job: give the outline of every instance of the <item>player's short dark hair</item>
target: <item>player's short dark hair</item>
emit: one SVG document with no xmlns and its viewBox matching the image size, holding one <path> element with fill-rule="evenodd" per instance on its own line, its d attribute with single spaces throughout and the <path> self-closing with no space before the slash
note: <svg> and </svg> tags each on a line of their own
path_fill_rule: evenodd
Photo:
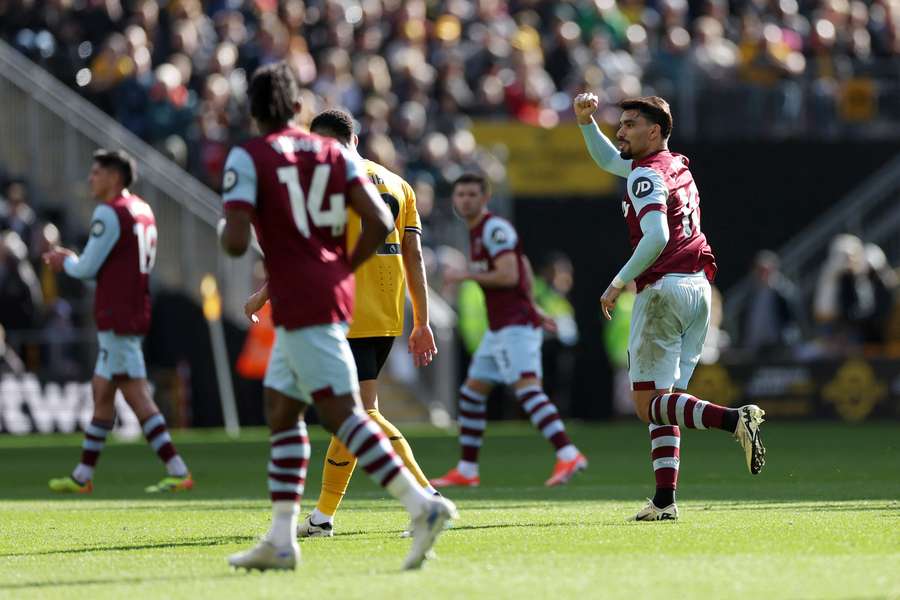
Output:
<svg viewBox="0 0 900 600">
<path fill-rule="evenodd" d="M 656 96 L 649 96 L 627 99 L 619 103 L 619 107 L 623 110 L 636 110 L 649 121 L 659 125 L 663 139 L 668 139 L 671 134 L 673 127 L 673 120 L 670 107 L 667 101 L 660 97 Z"/>
<path fill-rule="evenodd" d="M 310 131 L 314 133 L 334 138 L 346 145 L 351 142 L 354 131 L 353 119 L 349 113 L 338 109 L 329 109 L 320 113 L 314 117 L 310 124 Z"/>
<path fill-rule="evenodd" d="M 260 67 L 253 74 L 249 87 L 250 108 L 251 116 L 261 123 L 271 126 L 277 126 L 285 124 L 291 120 L 295 113 L 295 103 L 299 101 L 299 85 L 293 70 L 286 62 L 282 61 Z"/>
<path fill-rule="evenodd" d="M 483 194 L 490 192 L 490 186 L 488 180 L 483 174 L 471 173 L 463 173 L 453 182 L 451 190 L 455 190 L 458 185 L 463 184 L 469 184 L 471 183 L 478 184 Z"/>
<path fill-rule="evenodd" d="M 103 168 L 115 170 L 121 175 L 124 187 L 128 187 L 134 183 L 137 179 L 137 169 L 135 160 L 128 154 L 122 150 L 115 150 L 99 149 L 93 153 L 93 161 L 98 164 Z"/>
</svg>

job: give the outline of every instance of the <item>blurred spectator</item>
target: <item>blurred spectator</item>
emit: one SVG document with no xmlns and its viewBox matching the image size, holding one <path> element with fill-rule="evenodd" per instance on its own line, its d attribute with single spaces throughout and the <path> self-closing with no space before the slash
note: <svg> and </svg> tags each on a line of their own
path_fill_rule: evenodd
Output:
<svg viewBox="0 0 900 600">
<path fill-rule="evenodd" d="M 829 249 L 829 253 L 820 273 L 813 299 L 813 315 L 818 328 L 826 343 L 838 339 L 844 334 L 842 316 L 848 312 L 843 305 L 841 290 L 845 274 L 855 278 L 864 271 L 864 250 L 862 242 L 855 236 L 847 234 L 840 234 L 833 239 Z"/>
<path fill-rule="evenodd" d="M 739 318 L 738 345 L 756 356 L 770 355 L 789 348 L 800 341 L 801 327 L 802 320 L 799 313 L 795 288 L 792 284 L 779 270 L 779 260 L 776 254 L 768 250 L 763 250 L 756 255 L 752 272 L 752 281 L 753 285 L 743 311 Z"/>
<path fill-rule="evenodd" d="M 630 416 L 634 414 L 631 384 L 628 372 L 628 341 L 630 333 L 630 323 L 636 296 L 636 286 L 633 281 L 628 283 L 618 298 L 615 310 L 611 312 L 611 321 L 603 320 L 603 340 L 607 356 L 613 371 L 612 404 L 614 414 L 622 416 Z"/>
<path fill-rule="evenodd" d="M 561 252 L 554 252 L 547 257 L 533 281 L 533 294 L 535 302 L 544 313 L 553 319 L 557 327 L 556 334 L 545 332 L 542 354 L 544 377 L 544 388 L 547 394 L 561 410 L 567 413 L 572 403 L 572 386 L 576 359 L 575 346 L 578 341 L 578 331 L 574 309 L 568 298 L 574 284 L 574 269 L 570 258 Z"/>
<path fill-rule="evenodd" d="M 893 304 L 897 283 L 895 273 L 890 269 L 882 250 L 873 244 L 865 245 L 858 237 L 847 234 L 840 234 L 832 241 L 829 256 L 821 272 L 814 299 L 814 314 L 824 336 L 828 351 L 842 352 L 864 343 L 882 343 L 886 337 L 887 323 Z"/>
<path fill-rule="evenodd" d="M 33 249 L 36 240 L 37 226 L 37 216 L 29 204 L 27 186 L 23 180 L 12 179 L 5 187 L 3 197 L 0 197 L 0 231 L 10 230 L 16 233 L 18 237 L 29 249 Z M 29 255 L 36 256 L 32 250 Z"/>
<path fill-rule="evenodd" d="M 20 375 L 24 373 L 26 369 L 22 360 L 10 346 L 6 343 L 6 332 L 2 325 L 0 325 L 0 375 L 11 374 Z"/>
<path fill-rule="evenodd" d="M 898 284 L 897 274 L 888 262 L 884 252 L 879 246 L 869 243 L 864 247 L 867 270 L 866 274 L 872 290 L 874 307 L 869 314 L 861 319 L 861 334 L 863 343 L 882 344 L 887 340 L 888 322 L 893 312 Z"/>
<path fill-rule="evenodd" d="M 43 304 L 43 300 L 39 281 L 28 259 L 28 249 L 16 231 L 8 231 L 0 235 L 0 323 L 8 333 L 36 329 Z"/>
<path fill-rule="evenodd" d="M 896 61 L 900 48 L 896 2 L 849 0 L 743 2 L 667 0 L 580 0 L 569 3 L 513 2 L 305 2 L 301 0 L 215 1 L 110 0 L 101 2 L 0 3 L 0 35 L 107 111 L 135 133 L 164 150 L 213 187 L 219 184 L 222 150 L 248 134 L 249 121 L 244 101 L 247 78 L 257 66 L 282 59 L 292 65 L 305 88 L 304 111 L 314 113 L 326 105 L 347 107 L 362 123 L 362 136 L 387 136 L 393 146 L 395 165 L 431 172 L 442 171 L 440 154 L 423 156 L 418 142 L 438 133 L 450 140 L 469 123 L 462 116 L 505 118 L 548 128 L 571 117 L 568 98 L 587 87 L 597 91 L 607 107 L 625 97 L 653 93 L 672 95 L 673 102 L 694 102 L 694 113 L 714 115 L 702 123 L 704 134 L 791 135 L 875 134 L 890 129 L 858 128 L 859 122 L 885 120 L 895 125 L 900 114 L 891 108 L 900 91 Z M 619 116 L 611 109 L 600 116 L 611 122 Z M 381 138 L 374 144 L 391 154 Z"/>
<path fill-rule="evenodd" d="M 723 308 L 723 299 L 722 294 L 717 286 L 713 285 L 711 287 L 710 312 L 710 317 L 708 330 L 701 352 L 700 363 L 705 364 L 714 364 L 718 362 L 723 351 L 729 347 L 731 342 L 729 335 L 722 327 L 724 315 Z"/>
</svg>

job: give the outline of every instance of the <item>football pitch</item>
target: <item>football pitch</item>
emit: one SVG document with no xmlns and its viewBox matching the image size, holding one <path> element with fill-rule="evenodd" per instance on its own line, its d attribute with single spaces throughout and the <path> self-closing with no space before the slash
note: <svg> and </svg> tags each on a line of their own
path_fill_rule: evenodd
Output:
<svg viewBox="0 0 900 600">
<path fill-rule="evenodd" d="M 646 428 L 638 425 L 572 425 L 569 432 L 591 461 L 590 469 L 564 488 L 548 489 L 542 485 L 553 464 L 549 446 L 525 424 L 490 424 L 482 454 L 482 487 L 449 492 L 461 511 L 460 521 L 438 541 L 438 557 L 417 573 L 398 571 L 410 541 L 398 538 L 406 523 L 405 513 L 360 472 L 355 475 L 338 518 L 335 538 L 302 541 L 303 559 L 296 572 L 253 574 L 228 570 L 225 556 L 249 546 L 266 531 L 270 515 L 265 483 L 268 446 L 264 430 L 245 431 L 239 441 L 230 441 L 220 432 L 174 433 L 175 442 L 192 469 L 198 485 L 193 492 L 162 497 L 146 497 L 142 488 L 160 478 L 161 467 L 144 443 L 110 443 L 100 460 L 93 496 L 54 498 L 46 490 L 47 478 L 66 474 L 78 458 L 80 436 L 0 437 L 0 598 L 236 599 L 251 598 L 579 598 L 900 598 L 900 428 L 896 425 L 768 424 L 764 427 L 768 465 L 758 478 L 748 475 L 739 446 L 721 432 L 683 431 L 679 522 L 627 523 L 653 489 Z M 433 477 L 441 474 L 457 461 L 456 439 L 432 428 L 405 428 L 421 465 Z M 302 516 L 315 505 L 327 439 L 320 427 L 312 427 L 313 454 Z"/>
</svg>

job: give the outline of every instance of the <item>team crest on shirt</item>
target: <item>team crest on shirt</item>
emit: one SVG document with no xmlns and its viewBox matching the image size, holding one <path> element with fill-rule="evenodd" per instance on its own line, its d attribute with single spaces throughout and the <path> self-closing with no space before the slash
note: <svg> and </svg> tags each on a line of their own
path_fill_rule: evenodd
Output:
<svg viewBox="0 0 900 600">
<path fill-rule="evenodd" d="M 632 183 L 632 193 L 635 198 L 644 198 L 653 192 L 654 186 L 651 180 L 645 177 L 639 177 Z"/>
<path fill-rule="evenodd" d="M 90 229 L 90 233 L 92 237 L 98 237 L 102 236 L 105 230 L 105 224 L 99 220 L 95 220 L 92 224 Z"/>
<path fill-rule="evenodd" d="M 497 227 L 491 234 L 491 239 L 494 243 L 499 244 L 505 244 L 508 240 L 506 233 L 503 229 Z"/>
<path fill-rule="evenodd" d="M 233 189 L 237 183 L 238 177 L 236 171 L 232 169 L 227 169 L 223 176 L 223 192 L 227 192 Z"/>
</svg>

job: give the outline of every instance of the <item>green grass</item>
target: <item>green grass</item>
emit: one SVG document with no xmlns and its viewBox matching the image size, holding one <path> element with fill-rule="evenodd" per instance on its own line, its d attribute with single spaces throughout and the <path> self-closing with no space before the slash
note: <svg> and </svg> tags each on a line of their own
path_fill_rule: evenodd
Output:
<svg viewBox="0 0 900 600">
<path fill-rule="evenodd" d="M 759 478 L 748 475 L 738 446 L 721 432 L 684 432 L 679 523 L 625 523 L 652 490 L 646 429 L 637 425 L 571 426 L 572 436 L 590 458 L 591 468 L 566 488 L 547 490 L 542 484 L 553 463 L 548 446 L 524 425 L 490 425 L 483 453 L 482 488 L 452 492 L 462 518 L 438 543 L 439 558 L 417 573 L 397 572 L 409 542 L 398 537 L 407 520 L 402 510 L 358 472 L 338 519 L 336 538 L 303 541 L 303 565 L 294 573 L 243 574 L 228 570 L 224 557 L 249 545 L 266 530 L 269 518 L 264 469 L 268 453 L 264 431 L 249 431 L 236 443 L 213 431 L 175 434 L 176 443 L 194 471 L 199 487 L 190 494 L 148 499 L 141 490 L 162 474 L 155 458 L 143 443 L 111 443 L 101 458 L 93 496 L 56 499 L 45 491 L 46 479 L 67 473 L 78 456 L 78 436 L 19 438 L 0 436 L 0 598 L 190 598 L 552 598 L 900 598 L 900 427 L 887 424 L 856 427 L 828 424 L 766 426 L 769 465 Z M 440 474 L 457 459 L 455 440 L 433 429 L 406 429 L 425 472 Z M 318 493 L 325 436 L 315 427 L 313 461 L 303 512 L 311 508 Z"/>
</svg>

